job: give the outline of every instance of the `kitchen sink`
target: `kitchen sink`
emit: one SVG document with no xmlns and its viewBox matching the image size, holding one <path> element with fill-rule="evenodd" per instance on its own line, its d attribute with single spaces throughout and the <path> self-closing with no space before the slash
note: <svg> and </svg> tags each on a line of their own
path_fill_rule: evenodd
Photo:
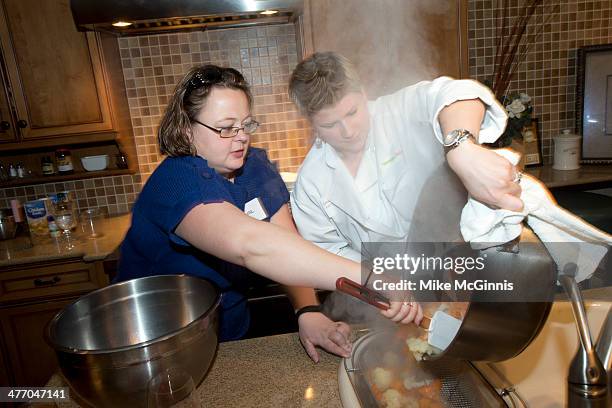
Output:
<svg viewBox="0 0 612 408">
<path fill-rule="evenodd" d="M 538 337 L 517 357 L 500 363 L 476 363 L 475 365 L 493 386 L 501 392 L 505 389 L 514 388 L 514 393 L 509 393 L 516 403 L 519 397 L 526 402 L 529 407 L 546 408 L 566 407 L 567 397 L 567 377 L 570 364 L 578 349 L 579 340 L 570 302 L 562 299 L 554 302 L 551 312 L 545 325 Z M 596 341 L 607 315 L 608 311 L 612 306 L 612 288 L 605 288 L 595 292 L 585 291 L 585 302 L 592 339 Z"/>
</svg>

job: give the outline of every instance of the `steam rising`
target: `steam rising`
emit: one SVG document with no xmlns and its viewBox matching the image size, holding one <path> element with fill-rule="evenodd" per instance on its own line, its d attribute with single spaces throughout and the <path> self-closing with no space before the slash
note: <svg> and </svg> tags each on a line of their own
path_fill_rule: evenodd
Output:
<svg viewBox="0 0 612 408">
<path fill-rule="evenodd" d="M 459 76 L 459 47 L 453 45 L 450 39 L 457 39 L 457 28 L 454 24 L 456 11 L 454 3 L 443 0 L 434 0 L 413 2 L 406 0 L 366 0 L 352 1 L 340 8 L 334 0 L 311 0 L 310 5 L 310 16 L 316 29 L 312 32 L 314 49 L 318 51 L 333 51 L 341 53 L 354 63 L 370 100 L 424 80 L 430 80 L 442 75 Z M 409 236 L 411 242 L 448 242 L 456 239 L 459 233 L 458 222 L 461 209 L 466 200 L 465 190 L 454 174 L 444 165 L 433 175 L 419 198 Z M 336 320 L 342 320 L 352 323 L 385 326 L 393 324 L 381 316 L 378 309 L 342 293 L 332 293 L 327 299 L 324 305 L 326 313 Z M 447 20 L 449 25 L 439 24 Z M 446 199 L 439 200 L 442 193 Z"/>
<path fill-rule="evenodd" d="M 311 5 L 311 19 L 316 22 L 313 34 L 314 48 L 318 51 L 335 51 L 341 53 L 354 63 L 363 80 L 366 91 L 370 99 L 393 92 L 401 88 L 422 80 L 430 80 L 442 75 L 458 76 L 459 47 L 450 42 L 457 37 L 457 29 L 454 16 L 457 12 L 452 3 L 445 0 L 414 1 L 400 0 L 363 0 L 347 2 L 345 7 L 333 6 L 334 1 L 322 0 L 312 0 Z M 447 26 L 440 22 L 448 22 Z"/>
</svg>

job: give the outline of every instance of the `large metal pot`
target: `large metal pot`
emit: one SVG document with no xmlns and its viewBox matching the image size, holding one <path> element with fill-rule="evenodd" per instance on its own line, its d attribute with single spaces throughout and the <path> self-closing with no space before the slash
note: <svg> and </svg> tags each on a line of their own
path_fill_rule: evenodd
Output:
<svg viewBox="0 0 612 408">
<path fill-rule="evenodd" d="M 206 280 L 185 275 L 163 275 L 136 279 L 111 285 L 86 295 L 58 313 L 47 326 L 46 339 L 56 352 L 62 374 L 81 401 L 97 407 L 145 406 L 148 381 L 157 374 L 171 367 L 178 367 L 190 374 L 196 385 L 202 381 L 212 363 L 218 343 L 218 308 L 221 296 L 215 286 Z"/>
<path fill-rule="evenodd" d="M 469 299 L 470 304 L 461 326 L 453 341 L 444 351 L 443 356 L 475 361 L 502 361 L 512 358 L 524 350 L 539 333 L 548 316 L 556 289 L 557 272 L 555 264 L 544 245 L 526 225 L 517 243 L 481 250 L 479 255 L 487 258 L 487 268 L 470 276 L 471 280 L 485 279 L 492 281 L 500 281 L 511 276 L 515 288 L 505 299 L 498 293 L 490 297 L 486 292 L 473 292 Z M 464 242 L 459 228 L 462 209 L 468 199 L 467 192 L 454 173 L 444 164 L 429 178 L 419 197 L 409 237 L 412 242 Z"/>
<path fill-rule="evenodd" d="M 517 302 L 507 298 L 502 299 L 479 292 L 472 293 L 469 305 L 459 330 L 451 343 L 444 351 L 444 357 L 453 357 L 473 361 L 487 361 L 494 362 L 507 360 L 521 353 L 539 333 L 547 320 L 555 293 L 555 284 L 557 276 L 556 267 L 546 249 L 530 229 L 524 228 L 515 252 L 502 251 L 497 247 L 482 250 L 481 255 L 487 256 L 488 268 L 482 273 L 474 274 L 473 280 L 483 279 L 498 280 L 511 276 L 514 284 L 514 290 L 510 296 L 518 296 Z"/>
<path fill-rule="evenodd" d="M 464 280 L 470 281 L 485 280 L 499 282 L 511 277 L 515 289 L 504 295 L 497 291 L 493 294 L 475 291 L 456 300 L 470 303 L 459 330 L 448 347 L 437 357 L 450 357 L 473 361 L 504 361 L 521 353 L 539 333 L 547 319 L 556 290 L 557 269 L 555 264 L 544 245 L 526 225 L 518 242 L 484 249 L 470 255 L 487 257 L 486 268 L 481 271 L 467 272 L 462 275 Z M 455 175 L 444 164 L 429 178 L 418 199 L 408 238 L 408 243 L 454 243 L 450 248 L 459 249 L 461 254 L 465 254 L 466 249 L 471 250 L 470 246 L 464 243 L 459 229 L 461 212 L 467 200 L 467 192 Z M 400 248 L 387 243 L 365 243 L 362 249 L 365 259 L 386 255 L 381 248 Z M 417 300 L 426 302 L 453 301 L 452 297 L 428 299 L 416 290 L 414 294 Z M 418 244 L 413 247 L 408 244 L 406 253 L 417 255 L 422 254 Z M 437 279 L 448 281 L 449 276 L 435 275 Z M 349 315 L 354 316 L 359 314 L 349 307 Z M 335 314 L 334 319 L 346 318 Z M 335 304 L 343 304 L 335 300 Z"/>
</svg>

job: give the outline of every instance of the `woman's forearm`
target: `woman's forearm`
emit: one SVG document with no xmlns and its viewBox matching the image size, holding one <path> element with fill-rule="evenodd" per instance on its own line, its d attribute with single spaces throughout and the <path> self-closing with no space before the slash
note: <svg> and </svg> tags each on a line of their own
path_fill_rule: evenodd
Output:
<svg viewBox="0 0 612 408">
<path fill-rule="evenodd" d="M 510 162 L 491 151 L 468 140 L 451 150 L 447 155 L 447 161 L 452 170 L 457 174 L 472 197 L 489 205 L 514 211 L 522 211 L 523 204 L 520 198 L 521 188 L 515 181 L 516 170 Z M 468 129 L 477 139 L 485 113 L 484 104 L 478 99 L 458 101 L 446 107 L 440 112 L 439 120 L 444 135 L 458 128 Z"/>
<path fill-rule="evenodd" d="M 440 111 L 438 118 L 443 134 L 445 135 L 456 129 L 465 129 L 470 131 L 474 136 L 477 139 L 485 113 L 485 105 L 478 99 L 473 99 L 469 100 L 463 100 L 457 101 L 447 106 Z"/>
<path fill-rule="evenodd" d="M 263 228 L 249 231 L 246 235 L 261 236 L 258 240 L 248 239 L 249 244 L 245 246 L 244 265 L 249 269 L 286 285 L 305 286 L 330 290 L 334 290 L 337 278 L 344 276 L 356 281 L 361 281 L 360 264 L 330 253 L 299 237 L 273 225 L 267 225 Z"/>
<path fill-rule="evenodd" d="M 284 286 L 285 291 L 294 309 L 299 309 L 306 306 L 314 305 L 318 305 L 319 303 L 316 293 L 312 287 L 288 286 Z M 284 204 L 270 219 L 270 223 L 281 227 L 294 234 L 299 235 L 287 204 Z"/>
<path fill-rule="evenodd" d="M 176 229 L 176 234 L 191 244 L 205 252 L 232 263 L 244 266 L 254 272 L 285 285 L 314 287 L 331 290 L 335 289 L 335 282 L 337 278 L 344 276 L 356 281 L 360 281 L 360 264 L 332 254 L 304 240 L 298 235 L 278 226 L 266 222 L 258 221 L 246 215 L 231 204 L 223 202 L 196 206 L 187 214 Z"/>
</svg>

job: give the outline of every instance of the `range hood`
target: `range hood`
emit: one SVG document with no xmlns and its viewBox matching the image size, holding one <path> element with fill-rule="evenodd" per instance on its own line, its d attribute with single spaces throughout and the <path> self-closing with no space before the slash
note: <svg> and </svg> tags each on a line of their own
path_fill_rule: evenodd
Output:
<svg viewBox="0 0 612 408">
<path fill-rule="evenodd" d="M 285 23 L 293 22 L 295 17 L 302 13 L 302 0 L 71 0 L 71 7 L 75 23 L 79 30 L 105 31 L 122 36 L 171 32 L 179 30 L 205 30 L 209 29 Z M 123 27 L 112 25 L 118 22 L 131 23 Z M 277 11 L 273 14 L 260 14 L 266 11 Z"/>
</svg>

